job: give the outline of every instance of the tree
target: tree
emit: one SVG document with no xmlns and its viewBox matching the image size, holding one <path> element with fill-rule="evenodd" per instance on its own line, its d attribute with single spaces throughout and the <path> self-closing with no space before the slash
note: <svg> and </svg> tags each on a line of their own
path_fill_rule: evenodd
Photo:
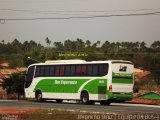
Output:
<svg viewBox="0 0 160 120">
<path fill-rule="evenodd" d="M 48 37 L 45 39 L 47 46 L 50 46 L 51 42 Z"/>
<path fill-rule="evenodd" d="M 8 59 L 9 63 L 9 66 L 12 67 L 23 67 L 24 65 L 23 57 L 25 57 L 23 55 L 19 53 L 20 54 L 11 54 Z"/>
<path fill-rule="evenodd" d="M 97 42 L 95 43 L 93 43 L 92 47 L 95 51 L 97 47 Z"/>
<path fill-rule="evenodd" d="M 82 39 L 78 38 L 77 39 L 76 43 L 77 47 L 77 52 L 80 52 L 84 50 L 85 46 L 85 44 Z"/>
<path fill-rule="evenodd" d="M 4 82 L 3 80 L 2 86 L 4 90 L 5 88 L 7 92 L 9 94 L 17 93 L 18 95 L 18 99 L 20 95 L 24 95 L 24 75 L 21 73 L 15 73 L 13 74 L 12 74 L 8 77 L 7 78 L 3 78 Z"/>
<path fill-rule="evenodd" d="M 28 51 L 29 49 L 29 43 L 30 42 L 26 41 L 23 43 L 23 47 L 24 51 Z"/>
<path fill-rule="evenodd" d="M 5 44 L 5 40 L 2 40 L 2 44 L 4 45 Z"/>
<path fill-rule="evenodd" d="M 68 39 L 69 40 L 65 40 L 64 43 L 64 49 L 67 53 L 67 51 L 70 52 L 71 52 L 74 46 L 72 46 L 72 41 Z"/>
<path fill-rule="evenodd" d="M 153 52 L 160 51 L 160 41 L 156 41 L 151 44 L 151 49 L 153 49 L 155 51 Z"/>
<path fill-rule="evenodd" d="M 18 53 L 23 50 L 22 47 L 23 49 L 23 44 L 22 46 L 21 41 L 20 43 L 16 37 L 12 43 L 11 43 L 13 51 L 16 53 Z"/>
<path fill-rule="evenodd" d="M 97 41 L 97 46 L 98 44 L 100 48 L 100 41 Z"/>
<path fill-rule="evenodd" d="M 55 42 L 53 43 L 56 51 L 63 52 L 63 48 L 64 48 L 63 44 L 60 42 Z"/>
<path fill-rule="evenodd" d="M 91 43 L 88 39 L 85 44 L 88 46 L 86 47 L 90 47 Z"/>
<path fill-rule="evenodd" d="M 142 52 L 146 50 L 146 43 L 145 42 L 141 42 L 140 45 L 140 49 Z"/>
<path fill-rule="evenodd" d="M 117 51 L 119 51 L 121 44 L 118 42 L 116 42 Z"/>
</svg>

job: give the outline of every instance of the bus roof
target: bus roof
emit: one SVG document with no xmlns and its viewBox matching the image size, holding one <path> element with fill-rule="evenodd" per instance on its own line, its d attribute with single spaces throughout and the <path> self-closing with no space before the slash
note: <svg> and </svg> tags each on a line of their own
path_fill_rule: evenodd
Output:
<svg viewBox="0 0 160 120">
<path fill-rule="evenodd" d="M 38 63 L 32 64 L 29 66 L 38 65 L 55 65 L 70 64 L 89 64 L 96 63 L 94 64 L 99 63 L 120 63 L 133 64 L 131 61 L 119 60 L 111 60 L 97 61 L 92 61 L 78 60 L 48 60 L 44 63 Z"/>
<path fill-rule="evenodd" d="M 71 62 L 75 63 L 86 62 L 85 60 L 79 60 L 75 59 L 77 60 L 48 60 L 44 62 L 47 63 L 66 63 Z"/>
</svg>

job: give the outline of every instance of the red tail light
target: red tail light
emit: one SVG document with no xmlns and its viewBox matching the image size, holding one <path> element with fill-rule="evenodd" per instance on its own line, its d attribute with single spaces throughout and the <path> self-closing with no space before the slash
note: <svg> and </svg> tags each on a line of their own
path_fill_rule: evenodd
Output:
<svg viewBox="0 0 160 120">
<path fill-rule="evenodd" d="M 109 91 L 112 92 L 112 85 L 109 86 Z"/>
</svg>

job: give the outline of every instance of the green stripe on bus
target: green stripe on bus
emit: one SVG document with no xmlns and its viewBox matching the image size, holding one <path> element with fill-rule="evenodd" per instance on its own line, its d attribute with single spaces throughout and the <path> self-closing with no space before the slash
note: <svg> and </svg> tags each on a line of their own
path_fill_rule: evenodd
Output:
<svg viewBox="0 0 160 120">
<path fill-rule="evenodd" d="M 78 91 L 82 85 L 85 85 L 84 87 L 83 86 L 82 90 L 86 90 L 90 93 L 95 94 L 100 94 L 106 92 L 107 90 L 106 85 L 107 87 L 107 79 L 101 79 L 103 78 L 97 79 L 97 78 L 92 80 L 88 83 L 86 85 L 85 84 L 85 82 L 89 81 L 91 79 L 66 79 L 62 78 L 64 79 L 44 79 L 40 80 L 40 81 L 36 86 L 34 89 L 34 92 L 39 89 L 43 92 L 61 93 L 76 93 L 80 92 Z"/>
<path fill-rule="evenodd" d="M 131 78 L 127 79 L 129 78 L 113 78 L 112 81 L 112 83 L 116 83 L 129 84 L 133 84 L 133 79 Z"/>
</svg>

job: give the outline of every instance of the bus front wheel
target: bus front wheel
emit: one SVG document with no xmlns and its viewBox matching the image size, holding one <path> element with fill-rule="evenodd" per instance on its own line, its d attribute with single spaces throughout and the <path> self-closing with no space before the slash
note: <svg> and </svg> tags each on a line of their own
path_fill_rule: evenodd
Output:
<svg viewBox="0 0 160 120">
<path fill-rule="evenodd" d="M 36 98 L 37 102 L 42 102 L 43 100 L 42 96 L 42 92 L 41 91 L 37 91 L 36 94 Z"/>
</svg>

